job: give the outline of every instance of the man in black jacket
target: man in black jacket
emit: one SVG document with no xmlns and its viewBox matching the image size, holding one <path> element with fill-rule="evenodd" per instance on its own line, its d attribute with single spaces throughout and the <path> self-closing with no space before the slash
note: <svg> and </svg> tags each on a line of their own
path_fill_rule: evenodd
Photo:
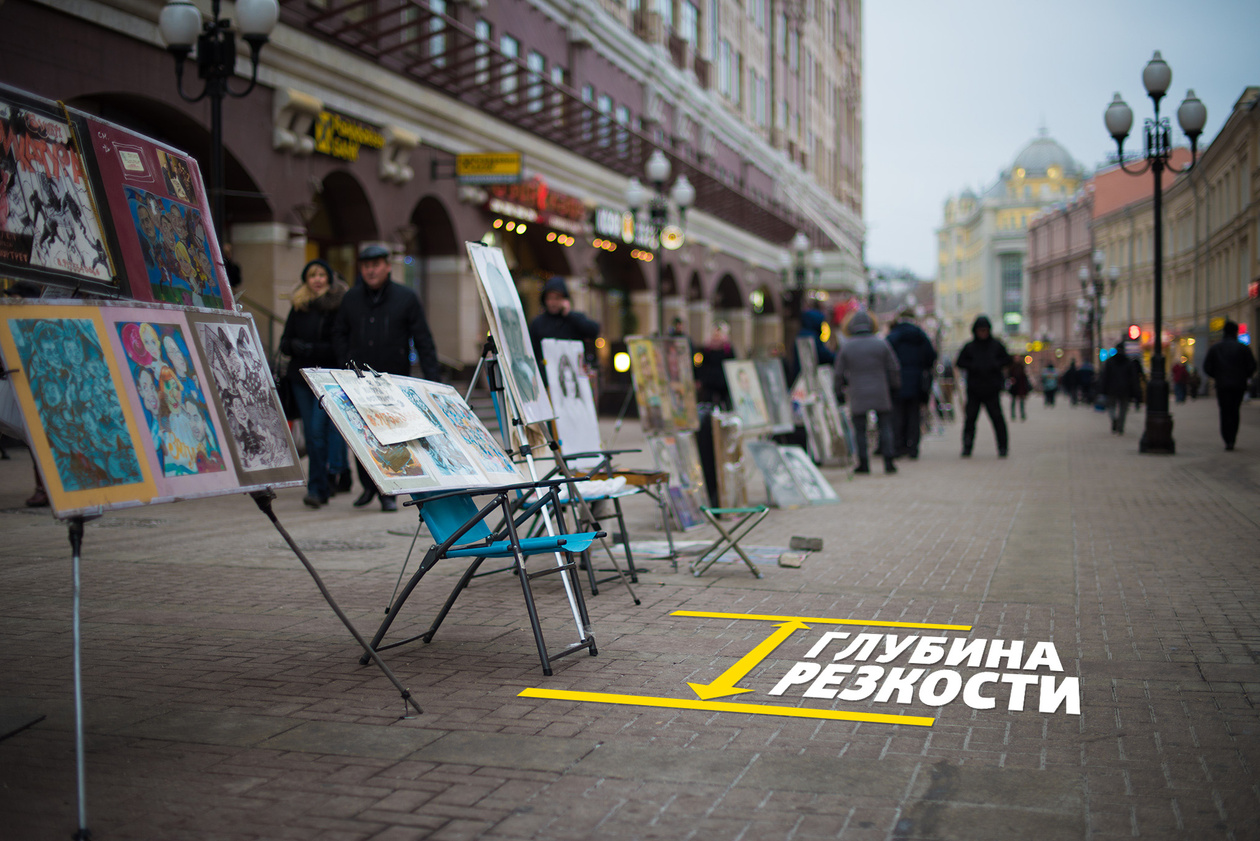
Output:
<svg viewBox="0 0 1260 841">
<path fill-rule="evenodd" d="M 1000 399 L 1005 381 L 1005 369 L 1010 365 L 1012 358 L 1002 343 L 992 336 L 990 320 L 982 314 L 975 321 L 972 328 L 973 340 L 964 345 L 955 362 L 955 367 L 966 372 L 966 399 L 962 457 L 971 457 L 976 423 L 981 407 L 985 409 L 994 427 L 999 457 L 1006 457 L 1008 450 L 1008 433 L 1001 406 Z"/>
<path fill-rule="evenodd" d="M 600 324 L 582 313 L 573 310 L 566 284 L 562 276 L 549 278 L 544 285 L 541 298 L 544 310 L 529 323 L 529 331 L 536 359 L 541 367 L 545 362 L 541 346 L 543 338 L 586 341 L 598 338 L 600 331 Z"/>
<path fill-rule="evenodd" d="M 893 394 L 893 423 L 895 450 L 897 456 L 907 455 L 912 459 L 918 459 L 921 430 L 921 405 L 927 402 L 930 392 L 930 380 L 937 354 L 927 334 L 913 322 L 914 312 L 907 310 L 902 312 L 887 336 L 887 340 L 899 360 L 901 368 L 901 381 L 899 389 Z"/>
<path fill-rule="evenodd" d="M 359 276 L 357 282 L 344 296 L 333 327 L 333 341 L 338 362 L 343 365 L 351 362 L 378 372 L 406 376 L 411 372 L 409 344 L 414 344 L 422 374 L 427 379 L 438 380 L 440 372 L 436 349 L 422 306 L 415 292 L 392 281 L 390 274 L 389 250 L 379 245 L 369 245 L 359 253 Z M 352 503 L 356 507 L 366 506 L 379 494 L 365 468 L 358 463 L 358 476 L 365 491 Z M 381 510 L 397 511 L 397 503 L 393 496 L 380 494 Z"/>
<path fill-rule="evenodd" d="M 1124 339 L 1115 346 L 1115 351 L 1103 364 L 1101 376 L 1098 385 L 1098 392 L 1105 395 L 1112 433 L 1123 435 L 1129 403 L 1141 398 L 1141 373 L 1140 362 L 1127 356 Z"/>
<path fill-rule="evenodd" d="M 1256 362 L 1250 348 L 1238 341 L 1239 324 L 1227 319 L 1223 328 L 1223 340 L 1210 347 L 1203 366 L 1204 372 L 1215 380 L 1220 419 L 1220 430 L 1227 451 L 1233 451 L 1240 422 L 1240 407 L 1249 379 L 1256 369 Z"/>
</svg>

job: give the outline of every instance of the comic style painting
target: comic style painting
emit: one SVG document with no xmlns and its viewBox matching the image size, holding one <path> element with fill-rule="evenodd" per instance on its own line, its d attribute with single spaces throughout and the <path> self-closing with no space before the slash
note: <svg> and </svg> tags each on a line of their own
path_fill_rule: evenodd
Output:
<svg viewBox="0 0 1260 841">
<path fill-rule="evenodd" d="M 70 108 L 71 121 L 81 141 L 97 193 L 101 198 L 101 214 L 111 223 L 106 226 L 120 260 L 130 294 L 135 300 L 219 309 L 232 309 L 232 296 L 199 171 L 193 159 L 152 139 Z"/>
<path fill-rule="evenodd" d="M 94 322 L 86 318 L 14 318 L 8 324 L 56 467 L 60 486 L 69 492 L 140 483 L 144 479 L 138 457 Z"/>
<path fill-rule="evenodd" d="M 87 176 L 74 145 L 73 133 L 54 105 L 0 86 L 0 271 L 11 276 L 26 277 L 67 287 L 79 287 L 112 292 L 118 289 L 103 229 L 95 208 Z"/>
<path fill-rule="evenodd" d="M 556 426 L 562 452 L 568 455 L 598 451 L 601 447 L 598 420 L 588 374 L 585 368 L 583 343 L 575 340 L 543 339 L 541 343 L 546 363 L 545 367 L 552 404 L 556 412 Z M 589 469 L 599 465 L 601 458 L 597 456 L 572 462 L 572 466 L 578 469 Z"/>
<path fill-rule="evenodd" d="M 280 481 L 301 476 L 301 468 L 262 347 L 251 319 L 244 316 L 212 316 L 189 312 L 190 329 L 206 366 L 215 401 L 225 424 L 228 444 L 239 472 L 252 475 L 251 481 Z"/>
<path fill-rule="evenodd" d="M 459 477 L 478 477 L 482 475 L 478 467 L 451 436 L 442 431 L 422 438 L 416 442 L 422 451 L 431 461 L 436 472 L 446 476 Z M 420 413 L 435 427 L 442 430 L 442 425 L 438 416 L 425 400 L 423 393 L 417 382 L 409 378 L 397 377 L 395 381 L 401 391 Z"/>
<path fill-rule="evenodd" d="M 478 283 L 479 291 L 496 348 L 501 371 L 524 423 L 535 423 L 550 420 L 555 417 L 535 358 L 521 301 L 501 250 L 470 242 L 466 244 Z"/>
<path fill-rule="evenodd" d="M 321 399 L 321 403 L 333 418 L 341 418 L 353 433 L 345 437 L 361 461 L 380 472 L 386 480 L 422 478 L 426 473 L 418 455 L 411 443 L 381 444 L 355 408 L 350 398 L 336 381 L 330 378 L 318 386 L 324 395 Z M 337 424 L 340 430 L 343 424 Z"/>
<path fill-rule="evenodd" d="M 480 461 L 480 467 L 492 483 L 508 483 L 521 481 L 521 477 L 515 466 L 454 388 L 445 385 L 431 384 L 429 394 L 440 413 L 447 421 L 446 425 Z"/>
<path fill-rule="evenodd" d="M 212 419 L 205 395 L 206 385 L 192 366 L 187 338 L 181 325 L 151 321 L 122 321 L 114 324 L 126 360 L 127 370 L 136 389 L 159 475 L 169 478 L 223 472 L 227 470 L 221 442 Z"/>
</svg>

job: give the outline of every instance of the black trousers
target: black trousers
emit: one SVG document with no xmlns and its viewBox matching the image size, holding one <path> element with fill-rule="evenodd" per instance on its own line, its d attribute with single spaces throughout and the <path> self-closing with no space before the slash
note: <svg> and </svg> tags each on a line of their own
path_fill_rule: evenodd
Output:
<svg viewBox="0 0 1260 841">
<path fill-rule="evenodd" d="M 982 406 L 988 415 L 993 426 L 999 452 L 1004 453 L 1008 450 L 1008 432 L 1001 403 L 1001 391 L 990 394 L 979 394 L 968 392 L 966 396 L 965 417 L 963 432 L 963 449 L 970 453 L 974 442 L 976 423 Z"/>
<path fill-rule="evenodd" d="M 366 491 L 368 488 L 375 489 L 382 499 L 392 498 L 392 495 L 384 494 L 376 485 L 368 471 L 358 459 L 354 456 L 357 474 L 361 485 Z"/>
<path fill-rule="evenodd" d="M 1240 423 L 1240 408 L 1245 391 L 1245 387 L 1222 387 L 1218 385 L 1216 391 L 1219 410 L 1220 431 L 1225 444 L 1230 447 L 1234 446 Z"/>
<path fill-rule="evenodd" d="M 918 456 L 921 432 L 921 405 L 917 397 L 909 398 L 895 397 L 893 401 L 893 414 L 895 455 L 903 455 Z"/>
</svg>

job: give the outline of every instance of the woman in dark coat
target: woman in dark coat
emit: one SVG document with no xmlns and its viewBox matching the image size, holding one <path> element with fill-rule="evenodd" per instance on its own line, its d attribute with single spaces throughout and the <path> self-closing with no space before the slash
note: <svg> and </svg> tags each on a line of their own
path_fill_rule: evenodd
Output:
<svg viewBox="0 0 1260 841">
<path fill-rule="evenodd" d="M 1009 368 L 1008 389 L 1012 397 L 1012 421 L 1018 419 L 1026 421 L 1026 398 L 1031 390 L 1031 383 L 1028 377 L 1025 365 L 1021 359 L 1014 358 Z"/>
<path fill-rule="evenodd" d="M 333 481 L 349 479 L 344 442 L 300 372 L 303 367 L 335 368 L 336 358 L 332 338 L 333 322 L 348 286 L 334 274 L 326 261 L 317 259 L 307 263 L 302 272 L 302 280 L 291 297 L 292 308 L 286 321 L 281 340 L 281 351 L 292 358 L 280 387 L 290 388 L 301 415 L 309 464 L 308 475 L 308 491 L 302 502 L 315 509 L 326 503 L 334 490 Z"/>
</svg>

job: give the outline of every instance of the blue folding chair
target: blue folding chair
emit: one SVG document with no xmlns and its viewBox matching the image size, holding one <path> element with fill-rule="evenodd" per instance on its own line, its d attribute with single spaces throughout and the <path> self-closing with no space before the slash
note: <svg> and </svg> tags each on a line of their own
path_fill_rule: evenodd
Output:
<svg viewBox="0 0 1260 841">
<path fill-rule="evenodd" d="M 429 548 L 419 567 L 396 598 L 369 646 L 379 652 L 421 639 L 428 644 L 460 595 L 485 559 L 511 558 L 522 587 L 527 611 L 545 676 L 552 674 L 551 661 L 583 649 L 594 656 L 598 653 L 573 559 L 605 533 L 599 531 L 566 534 L 563 509 L 558 500 L 556 488 L 568 482 L 562 479 L 467 490 L 412 495 L 409 505 L 416 505 L 436 544 Z M 427 632 L 382 646 L 381 641 L 421 579 L 438 561 L 449 558 L 473 558 Z M 552 655 L 547 652 L 530 582 L 535 578 L 559 573 L 580 640 Z M 548 508 L 554 513 L 557 534 L 521 538 L 517 528 L 536 515 L 544 514 Z M 554 554 L 556 565 L 528 572 L 525 559 L 532 555 Z M 496 532 L 484 522 L 488 516 L 498 511 L 504 520 Z M 526 502 L 514 507 L 512 499 L 520 494 L 526 495 Z M 479 507 L 473 497 L 490 496 L 494 497 Z M 537 498 L 527 498 L 536 491 Z M 366 665 L 366 655 L 359 660 Z"/>
</svg>

